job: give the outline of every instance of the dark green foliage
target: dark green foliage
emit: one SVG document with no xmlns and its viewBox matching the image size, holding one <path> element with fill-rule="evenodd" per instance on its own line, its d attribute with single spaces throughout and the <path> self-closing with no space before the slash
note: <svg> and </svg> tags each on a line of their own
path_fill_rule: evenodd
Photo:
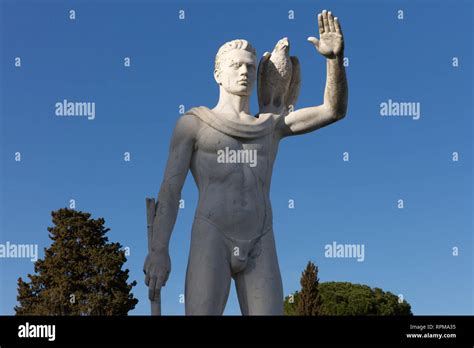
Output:
<svg viewBox="0 0 474 348">
<path fill-rule="evenodd" d="M 390 292 L 385 292 L 378 288 L 373 289 L 365 285 L 353 284 L 346 282 L 328 282 L 322 287 L 321 292 L 324 298 L 324 305 L 321 312 L 322 315 L 412 315 L 411 310 L 411 306 L 405 301 L 399 303 L 399 297 Z"/>
<path fill-rule="evenodd" d="M 376 315 L 380 316 L 387 315 L 412 315 L 411 306 L 405 300 L 399 304 L 399 298 L 395 295 L 389 292 L 385 292 L 378 288 L 371 288 L 365 285 L 355 284 L 347 282 L 328 282 L 319 284 L 319 293 L 321 297 L 321 305 L 318 315 L 332 315 L 343 316 L 366 315 Z M 298 311 L 301 293 L 297 291 L 293 296 L 294 303 L 290 303 L 290 296 L 286 297 L 284 303 L 284 311 L 285 315 L 305 315 Z"/>
<path fill-rule="evenodd" d="M 18 278 L 18 292 L 17 299 L 20 305 L 15 307 L 16 315 L 126 315 L 138 302 L 131 292 L 132 287 L 136 285 L 135 281 L 127 284 L 129 270 L 122 270 L 122 266 L 126 261 L 125 253 L 119 243 L 109 243 L 105 234 L 110 230 L 104 227 L 104 218 L 90 219 L 91 214 L 65 208 L 52 212 L 53 227 L 48 227 L 49 235 L 53 242 L 49 248 L 45 249 L 45 257 L 35 262 L 34 275 L 28 274 L 29 282 Z"/>
<path fill-rule="evenodd" d="M 298 314 L 299 292 L 297 290 L 296 292 L 284 298 L 284 315 L 291 316 L 298 316 Z"/>
</svg>

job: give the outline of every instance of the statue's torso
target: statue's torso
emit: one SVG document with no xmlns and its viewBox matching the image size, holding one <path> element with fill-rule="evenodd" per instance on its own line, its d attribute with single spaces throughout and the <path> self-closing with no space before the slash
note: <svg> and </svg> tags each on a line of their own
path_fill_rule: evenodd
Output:
<svg viewBox="0 0 474 348">
<path fill-rule="evenodd" d="M 278 139 L 273 132 L 258 138 L 252 139 L 238 138 L 227 135 L 202 122 L 197 138 L 191 165 L 191 169 L 199 191 L 199 200 L 196 215 L 207 220 L 215 225 L 221 231 L 230 237 L 240 239 L 251 239 L 265 232 L 272 225 L 271 207 L 269 199 L 269 192 L 273 165 L 278 145 Z M 247 150 L 247 153 L 241 152 L 237 155 L 237 150 Z M 230 163 L 239 160 L 247 163 Z M 232 152 L 236 157 L 232 159 Z"/>
</svg>

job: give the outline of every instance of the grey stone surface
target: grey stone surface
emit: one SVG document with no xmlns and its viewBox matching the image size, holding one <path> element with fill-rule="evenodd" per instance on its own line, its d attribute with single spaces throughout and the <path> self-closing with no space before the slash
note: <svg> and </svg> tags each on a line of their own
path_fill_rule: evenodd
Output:
<svg viewBox="0 0 474 348">
<path fill-rule="evenodd" d="M 278 41 L 274 49 L 271 53 L 265 52 L 260 62 L 258 72 L 258 90 L 259 112 L 270 112 L 276 114 L 281 114 L 288 110 L 295 105 L 299 94 L 301 81 L 300 74 L 300 65 L 297 57 L 289 57 L 290 43 L 286 37 Z"/>
<path fill-rule="evenodd" d="M 318 17 L 320 39 L 313 37 L 307 38 L 321 55 L 327 58 L 327 73 L 323 104 L 296 110 L 293 106 L 298 96 L 300 82 L 299 61 L 289 55 L 289 40 L 285 38 L 279 41 L 272 52 L 264 55 L 259 64 L 258 77 L 259 112 L 256 116 L 250 115 L 249 100 L 257 75 L 255 50 L 246 40 L 235 40 L 225 43 L 217 52 L 214 76 L 220 90 L 218 104 L 212 109 L 203 106 L 191 109 L 178 120 L 172 137 L 166 169 L 156 205 L 154 200 L 146 200 L 149 231 L 149 251 L 144 264 L 145 280 L 152 306 L 152 314 L 160 314 L 159 300 L 161 287 L 165 285 L 171 270 L 169 251 L 169 241 L 176 220 L 181 190 L 190 169 L 199 191 L 199 199 L 192 228 L 191 245 L 185 283 L 185 311 L 187 315 L 221 315 L 225 308 L 232 277 L 235 281 L 240 307 L 243 315 L 283 315 L 283 293 L 272 224 L 272 211 L 269 196 L 272 171 L 280 140 L 285 137 L 310 132 L 342 119 L 346 114 L 348 92 L 343 60 L 343 38 L 338 19 L 325 10 Z"/>
</svg>

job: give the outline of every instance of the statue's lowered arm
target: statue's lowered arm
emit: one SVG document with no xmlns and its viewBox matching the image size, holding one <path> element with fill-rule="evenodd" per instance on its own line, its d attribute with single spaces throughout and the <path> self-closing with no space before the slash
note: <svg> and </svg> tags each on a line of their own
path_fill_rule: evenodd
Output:
<svg viewBox="0 0 474 348">
<path fill-rule="evenodd" d="M 184 115 L 178 121 L 173 134 L 171 142 L 169 155 L 163 180 L 158 196 L 158 200 L 155 206 L 154 199 L 147 198 L 148 242 L 148 254 L 144 263 L 145 282 L 149 289 L 149 298 L 152 303 L 152 314 L 160 314 L 159 301 L 161 287 L 165 285 L 171 270 L 171 263 L 169 255 L 169 243 L 172 231 L 177 217 L 182 188 L 189 170 L 194 144 L 194 127 L 196 120 L 191 116 Z"/>
<path fill-rule="evenodd" d="M 327 76 L 323 104 L 318 106 L 303 108 L 290 113 L 284 118 L 285 124 L 284 135 L 294 135 L 310 132 L 330 124 L 344 117 L 347 109 L 348 91 L 345 69 L 343 65 L 343 57 L 344 43 L 342 33 L 338 19 L 333 17 L 331 12 L 323 11 L 318 17 L 318 23 L 320 36 L 319 40 L 314 37 L 307 38 L 315 47 L 317 51 L 327 58 Z"/>
</svg>

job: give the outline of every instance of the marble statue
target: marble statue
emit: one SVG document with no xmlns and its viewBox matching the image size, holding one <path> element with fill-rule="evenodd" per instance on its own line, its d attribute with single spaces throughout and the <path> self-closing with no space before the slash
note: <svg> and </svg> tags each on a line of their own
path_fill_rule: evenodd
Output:
<svg viewBox="0 0 474 348">
<path fill-rule="evenodd" d="M 156 204 L 154 199 L 147 199 L 148 231 L 149 250 L 144 264 L 145 282 L 149 289 L 153 315 L 160 315 L 160 289 L 166 284 L 171 268 L 169 249 L 170 238 L 177 216 L 181 190 L 190 169 L 199 191 L 199 199 L 192 228 L 191 243 L 185 282 L 185 315 L 221 315 L 225 307 L 232 279 L 234 279 L 242 315 L 283 315 L 283 290 L 272 225 L 272 211 L 269 196 L 272 170 L 280 140 L 285 137 L 311 132 L 342 119 L 346 115 L 348 91 L 343 60 L 343 37 L 339 21 L 332 13 L 325 10 L 317 16 L 320 38 L 309 37 L 308 41 L 327 59 L 327 73 L 323 105 L 294 109 L 299 92 L 300 80 L 300 65 L 297 58 L 289 55 L 290 44 L 287 38 L 280 39 L 271 53 L 264 53 L 257 70 L 255 49 L 245 40 L 233 40 L 222 45 L 216 54 L 214 76 L 219 88 L 219 101 L 212 110 L 204 106 L 192 108 L 179 118 L 173 133 L 166 168 Z M 250 115 L 249 98 L 258 75 L 259 114 Z"/>
</svg>

